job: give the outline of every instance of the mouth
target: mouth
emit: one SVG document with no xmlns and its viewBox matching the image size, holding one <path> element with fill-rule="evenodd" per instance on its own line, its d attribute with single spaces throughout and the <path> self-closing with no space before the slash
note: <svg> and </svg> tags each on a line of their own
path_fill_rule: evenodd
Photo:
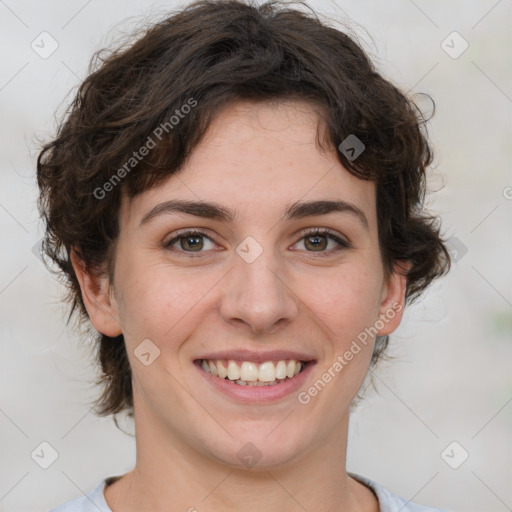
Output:
<svg viewBox="0 0 512 512">
<path fill-rule="evenodd" d="M 197 370 L 200 377 L 200 388 L 205 382 L 206 386 L 204 391 L 206 395 L 212 392 L 220 395 L 237 404 L 269 404 L 298 397 L 299 392 L 309 378 L 316 363 L 314 359 L 288 359 L 292 355 L 284 353 L 280 355 L 276 352 L 269 360 L 268 355 L 239 352 L 235 354 L 230 354 L 230 358 L 216 359 L 227 354 L 213 354 L 207 359 L 194 359 L 194 366 Z M 242 357 L 242 359 L 233 359 L 237 357 Z"/>
<path fill-rule="evenodd" d="M 261 363 L 229 359 L 199 359 L 194 361 L 196 365 L 200 366 L 203 371 L 216 377 L 240 386 L 274 386 L 290 380 L 294 378 L 305 370 L 307 365 L 315 361 L 302 361 L 294 359 L 285 359 L 277 361 L 265 361 Z"/>
</svg>

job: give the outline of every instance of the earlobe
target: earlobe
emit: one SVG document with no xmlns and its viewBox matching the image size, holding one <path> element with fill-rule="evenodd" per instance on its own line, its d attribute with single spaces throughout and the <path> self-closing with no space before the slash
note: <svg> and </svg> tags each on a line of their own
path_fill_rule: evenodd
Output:
<svg viewBox="0 0 512 512">
<path fill-rule="evenodd" d="M 407 281 L 407 274 L 411 266 L 411 262 L 400 262 L 394 266 L 394 271 L 389 277 L 383 288 L 383 292 L 379 312 L 380 325 L 384 324 L 378 332 L 378 335 L 386 335 L 391 333 L 398 328 L 402 318 L 405 305 L 405 296 Z"/>
<path fill-rule="evenodd" d="M 90 318 L 92 324 L 97 331 L 109 337 L 116 337 L 123 333 L 118 317 L 117 304 L 114 297 L 112 296 L 108 276 L 105 274 L 94 273 L 91 269 L 87 269 L 83 260 L 74 247 L 71 251 L 71 262 L 80 285 L 83 300 Z"/>
</svg>

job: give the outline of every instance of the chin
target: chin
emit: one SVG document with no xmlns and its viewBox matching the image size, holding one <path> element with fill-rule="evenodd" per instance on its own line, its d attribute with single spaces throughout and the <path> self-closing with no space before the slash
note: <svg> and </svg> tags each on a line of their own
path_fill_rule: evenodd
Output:
<svg viewBox="0 0 512 512">
<path fill-rule="evenodd" d="M 272 438 L 273 434 L 266 438 L 265 437 L 278 423 L 274 423 L 272 428 L 260 434 L 252 436 L 246 434 L 242 436 L 236 436 L 236 439 L 230 439 L 230 446 L 226 446 L 224 450 L 218 445 L 210 450 L 211 456 L 218 461 L 230 467 L 255 471 L 268 469 L 278 469 L 283 468 L 295 462 L 298 456 L 303 450 L 299 445 L 298 440 L 291 435 L 283 435 Z"/>
</svg>

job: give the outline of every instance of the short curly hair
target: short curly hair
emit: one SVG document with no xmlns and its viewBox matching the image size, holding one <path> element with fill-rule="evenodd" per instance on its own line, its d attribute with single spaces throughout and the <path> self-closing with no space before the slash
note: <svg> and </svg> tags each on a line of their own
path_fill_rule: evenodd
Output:
<svg viewBox="0 0 512 512">
<path fill-rule="evenodd" d="M 70 257 L 74 249 L 89 270 L 105 272 L 112 278 L 115 245 L 119 232 L 119 210 L 123 192 L 131 198 L 158 184 L 178 171 L 204 135 L 215 114 L 227 103 L 238 100 L 260 101 L 298 99 L 320 105 L 327 128 L 328 139 L 343 166 L 356 177 L 376 182 L 379 243 L 384 270 L 390 273 L 401 260 L 412 263 L 407 273 L 406 298 L 410 304 L 433 280 L 449 271 L 450 257 L 440 233 L 439 218 L 426 214 L 423 207 L 426 188 L 426 171 L 433 157 L 425 125 L 427 120 L 413 100 L 380 74 L 355 38 L 321 20 L 305 2 L 292 2 L 308 8 L 311 12 L 290 8 L 289 3 L 270 1 L 258 6 L 249 0 L 198 1 L 166 17 L 115 50 L 95 52 L 88 73 L 60 124 L 56 137 L 41 148 L 37 161 L 38 204 L 46 229 L 42 247 L 67 286 L 70 316 L 78 310 L 80 322 L 88 323 L 88 316 Z M 115 339 L 96 332 L 101 377 L 96 381 L 104 387 L 95 404 L 96 413 L 103 416 L 124 411 L 133 416 L 131 370 L 122 334 Z M 366 148 L 356 160 L 339 145 L 350 135 L 357 137 Z M 371 364 L 375 364 L 388 344 L 388 336 L 379 336 L 376 342 Z M 142 148 L 151 139 L 153 147 L 134 162 L 134 149 Z M 125 167 L 131 160 L 134 171 Z M 179 125 L 171 120 L 179 116 Z"/>
</svg>

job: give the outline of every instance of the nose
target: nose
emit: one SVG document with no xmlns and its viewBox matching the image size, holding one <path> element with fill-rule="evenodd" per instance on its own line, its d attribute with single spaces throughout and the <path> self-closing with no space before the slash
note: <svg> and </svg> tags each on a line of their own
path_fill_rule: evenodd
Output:
<svg viewBox="0 0 512 512">
<path fill-rule="evenodd" d="M 220 313 L 225 322 L 238 326 L 243 325 L 255 335 L 270 334 L 294 320 L 298 314 L 298 298 L 287 281 L 286 274 L 277 264 L 271 250 L 264 250 L 253 262 L 249 263 L 236 254 L 234 258 L 233 267 L 226 277 Z"/>
</svg>

